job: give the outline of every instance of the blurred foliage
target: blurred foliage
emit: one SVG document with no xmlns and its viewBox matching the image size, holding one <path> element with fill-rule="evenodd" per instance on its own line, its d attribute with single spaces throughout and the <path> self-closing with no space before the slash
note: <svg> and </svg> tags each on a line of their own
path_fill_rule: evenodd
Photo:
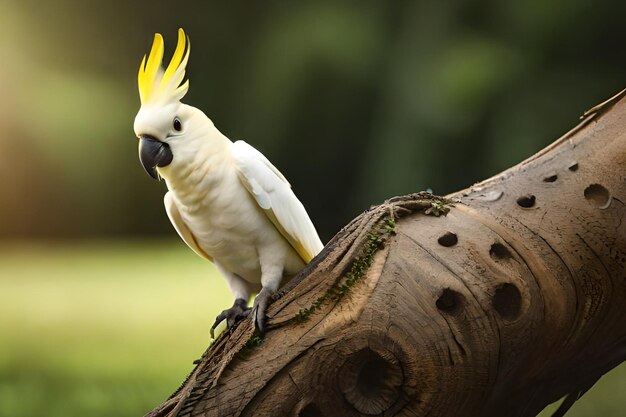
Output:
<svg viewBox="0 0 626 417">
<path fill-rule="evenodd" d="M 622 38 L 626 2 L 568 0 L 421 2 L 212 2 L 81 2 L 74 0 L 44 3 L 27 0 L 0 0 L 0 54 L 0 175 L 9 181 L 0 182 L 0 237 L 69 237 L 173 234 L 160 203 L 164 189 L 144 174 L 138 164 L 132 122 L 139 104 L 135 76 L 141 57 L 148 51 L 154 31 L 164 33 L 171 54 L 178 25 L 187 29 L 194 47 L 189 66 L 191 89 L 185 101 L 204 110 L 232 140 L 243 138 L 260 149 L 287 175 L 326 240 L 359 212 L 389 196 L 430 188 L 441 195 L 469 185 L 524 159 L 572 127 L 582 112 L 623 88 L 626 58 L 616 41 Z"/>
<path fill-rule="evenodd" d="M 230 297 L 224 281 L 210 264 L 193 255 L 182 242 L 152 242 L 122 243 L 44 244 L 16 244 L 0 246 L 0 341 L 0 417 L 140 416 L 168 397 L 192 369 L 192 361 L 200 357 L 209 342 L 209 329 L 218 313 L 230 304 Z"/>
<path fill-rule="evenodd" d="M 137 416 L 148 410 L 175 389 L 206 346 L 211 319 L 230 302 L 223 280 L 215 277 L 209 264 L 194 256 L 182 243 L 159 242 L 158 236 L 176 237 L 161 205 L 165 185 L 153 182 L 139 166 L 132 125 L 139 103 L 135 76 L 142 56 L 149 50 L 154 32 L 164 33 L 168 57 L 172 51 L 178 26 L 188 31 L 193 47 L 188 70 L 192 88 L 184 101 L 202 109 L 231 140 L 244 139 L 264 152 L 287 176 L 326 241 L 360 211 L 391 196 L 430 188 L 441 195 L 467 186 L 524 159 L 572 127 L 581 113 L 624 87 L 626 56 L 622 51 L 626 2 L 567 0 L 418 2 L 408 1 L 225 2 L 83 1 L 0 0 L 0 239 L 0 359 L 0 416 Z M 622 365 L 577 405 L 571 416 L 621 416 L 626 371 Z M 15 238 L 76 239 L 67 245 L 18 243 Z M 148 243 L 93 243 L 93 238 L 149 238 Z"/>
</svg>

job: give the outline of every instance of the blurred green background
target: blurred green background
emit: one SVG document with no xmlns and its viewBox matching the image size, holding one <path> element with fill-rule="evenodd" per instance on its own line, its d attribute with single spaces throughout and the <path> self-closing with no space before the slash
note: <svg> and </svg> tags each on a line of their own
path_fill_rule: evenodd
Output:
<svg viewBox="0 0 626 417">
<path fill-rule="evenodd" d="M 0 189 L 0 417 L 61 416 L 138 416 L 150 410 L 176 388 L 206 346 L 213 317 L 231 301 L 225 286 L 212 267 L 189 251 L 174 233 L 162 207 L 163 184 L 152 182 L 138 162 L 132 123 L 139 104 L 135 77 L 141 57 L 149 50 L 154 32 L 163 32 L 170 55 L 179 25 L 188 32 L 194 48 L 187 71 L 192 85 L 184 102 L 202 108 L 230 139 L 244 139 L 264 152 L 287 176 L 326 241 L 362 210 L 391 196 L 429 188 L 441 195 L 467 186 L 524 159 L 574 126 L 580 113 L 623 89 L 626 57 L 623 51 L 626 2 L 566 0 L 417 2 L 413 1 L 219 2 L 119 2 L 0 0 Z M 625 416 L 626 370 L 624 366 L 605 377 L 572 411 L 573 416 Z"/>
</svg>

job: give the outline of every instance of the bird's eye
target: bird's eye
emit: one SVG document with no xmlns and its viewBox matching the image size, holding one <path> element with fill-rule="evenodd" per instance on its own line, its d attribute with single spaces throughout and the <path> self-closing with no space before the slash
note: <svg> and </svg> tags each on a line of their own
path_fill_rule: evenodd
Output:
<svg viewBox="0 0 626 417">
<path fill-rule="evenodd" d="M 177 117 L 176 116 L 173 122 L 173 126 L 174 130 L 178 132 L 182 131 L 182 124 L 179 118 Z"/>
</svg>

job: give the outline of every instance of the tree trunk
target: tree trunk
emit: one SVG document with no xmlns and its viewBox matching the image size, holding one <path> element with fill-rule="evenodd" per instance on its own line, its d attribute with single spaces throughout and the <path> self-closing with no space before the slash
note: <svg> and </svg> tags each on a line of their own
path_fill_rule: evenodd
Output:
<svg viewBox="0 0 626 417">
<path fill-rule="evenodd" d="M 256 336 L 248 319 L 209 348 L 179 391 L 147 416 L 504 416 L 518 417 L 534 416 L 550 403 L 569 395 L 557 414 L 562 416 L 572 403 L 609 370 L 626 359 L 626 222 L 622 223 L 626 210 L 626 89 L 611 99 L 585 113 L 580 124 L 553 144 L 517 166 L 479 184 L 444 198 L 422 193 L 393 198 L 363 213 L 334 237 L 318 257 L 283 289 L 268 311 L 269 330 L 263 339 Z"/>
</svg>

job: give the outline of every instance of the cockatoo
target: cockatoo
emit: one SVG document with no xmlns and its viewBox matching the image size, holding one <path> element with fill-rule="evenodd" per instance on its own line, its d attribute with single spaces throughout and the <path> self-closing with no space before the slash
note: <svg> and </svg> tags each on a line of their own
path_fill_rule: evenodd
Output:
<svg viewBox="0 0 626 417">
<path fill-rule="evenodd" d="M 233 306 L 220 314 L 211 328 L 211 336 L 219 323 L 226 319 L 228 327 L 249 314 L 248 301 L 253 293 L 257 293 L 252 310 L 255 326 L 264 334 L 266 309 L 284 277 L 293 277 L 322 249 L 323 245 L 304 207 L 292 191 L 289 183 L 277 168 L 260 152 L 244 141 L 232 142 L 216 128 L 211 120 L 201 110 L 180 102 L 189 89 L 189 80 L 183 81 L 190 51 L 189 41 L 183 30 L 179 29 L 177 46 L 169 64 L 165 70 L 161 67 L 164 49 L 163 37 L 157 33 L 148 57 L 144 56 L 137 76 L 141 106 L 134 121 L 134 131 L 139 140 L 139 159 L 146 172 L 155 179 L 164 179 L 168 189 L 164 197 L 166 212 L 175 229 L 186 244 L 198 255 L 212 262 L 224 277 L 235 300 Z"/>
</svg>

